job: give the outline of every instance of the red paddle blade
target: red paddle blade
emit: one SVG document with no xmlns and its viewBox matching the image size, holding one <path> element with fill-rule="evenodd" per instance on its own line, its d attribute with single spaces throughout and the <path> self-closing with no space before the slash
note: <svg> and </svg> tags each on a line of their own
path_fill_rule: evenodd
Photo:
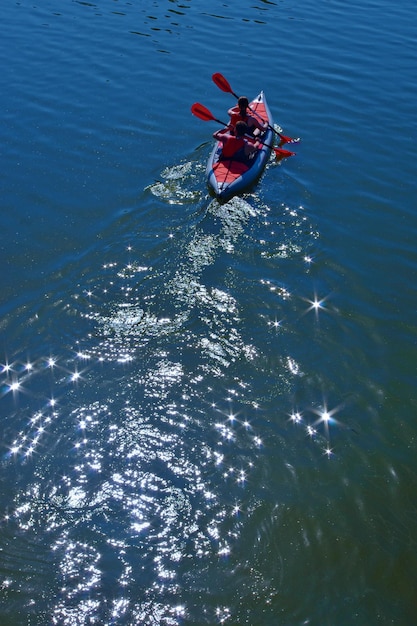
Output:
<svg viewBox="0 0 417 626">
<path fill-rule="evenodd" d="M 220 73 L 217 72 L 212 75 L 212 79 L 218 88 L 224 92 L 229 93 L 233 95 L 237 98 L 238 98 L 237 94 L 235 94 L 226 78 Z"/>
<path fill-rule="evenodd" d="M 274 151 L 277 159 L 281 160 L 281 159 L 290 157 L 295 155 L 296 153 L 291 151 L 280 148 L 274 148 Z"/>
<path fill-rule="evenodd" d="M 210 110 L 200 103 L 194 103 L 191 107 L 191 111 L 195 116 L 204 121 L 215 121 L 223 126 L 227 126 L 226 123 L 214 117 Z"/>
<path fill-rule="evenodd" d="M 198 103 L 194 103 L 191 107 L 191 112 L 197 117 L 205 121 L 215 121 L 215 119 L 211 112 L 204 106 L 202 104 Z"/>
<path fill-rule="evenodd" d="M 292 137 L 285 136 L 280 133 L 278 133 L 280 138 L 279 146 L 281 146 L 287 143 L 298 143 L 300 140 L 300 138 L 290 138 Z"/>
<path fill-rule="evenodd" d="M 220 89 L 225 92 L 232 93 L 232 90 L 230 85 L 226 78 L 221 74 L 219 73 L 215 73 L 211 76 L 213 81 L 219 88 Z"/>
</svg>

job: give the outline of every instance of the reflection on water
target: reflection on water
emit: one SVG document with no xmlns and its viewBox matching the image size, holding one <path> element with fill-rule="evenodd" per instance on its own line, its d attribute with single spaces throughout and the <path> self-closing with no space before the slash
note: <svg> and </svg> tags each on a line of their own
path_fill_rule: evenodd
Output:
<svg viewBox="0 0 417 626">
<path fill-rule="evenodd" d="M 65 307 L 67 314 L 84 321 L 90 329 L 69 354 L 59 349 L 32 362 L 19 358 L 2 366 L 2 395 L 9 412 L 8 432 L 21 423 L 21 429 L 8 443 L 7 466 L 18 468 L 20 486 L 13 503 L 8 503 L 4 524 L 43 543 L 42 556 L 53 568 L 44 591 L 45 604 L 55 624 L 121 623 L 179 624 L 183 618 L 194 619 L 196 609 L 184 599 L 220 567 L 224 559 L 232 559 L 244 528 L 244 517 L 255 514 L 259 505 L 252 477 L 264 452 L 264 435 L 259 418 L 263 399 L 261 386 L 254 390 L 250 378 L 266 373 L 269 398 L 289 390 L 304 373 L 295 355 L 282 355 L 274 368 L 266 362 L 266 341 L 288 332 L 302 313 L 286 285 L 270 278 L 258 278 L 257 298 L 265 292 L 278 303 L 284 319 L 258 313 L 264 339 L 248 331 L 248 305 L 233 276 L 223 270 L 220 276 L 210 268 L 229 260 L 250 232 L 251 220 L 264 220 L 264 237 L 253 242 L 262 258 L 306 256 L 300 228 L 314 238 L 302 210 L 282 212 L 288 239 L 277 246 L 267 209 L 260 202 L 258 208 L 241 197 L 222 205 L 212 200 L 197 226 L 182 237 L 168 239 L 166 256 L 154 266 L 141 264 L 130 245 L 128 263 L 108 260 L 95 278 L 89 275 Z M 150 190 L 161 201 L 169 203 L 194 202 L 193 169 L 186 165 L 166 170 Z M 330 458 L 329 429 L 337 410 L 324 407 L 310 410 L 310 418 L 298 408 L 286 419 L 320 445 Z M 220 603 L 205 610 L 207 623 L 227 622 L 233 609 Z M 15 583 L 13 570 L 7 579 L 7 590 L 12 590 Z M 309 303 L 317 316 L 325 302 Z M 256 587 L 265 588 L 261 574 L 259 578 Z M 277 593 L 269 586 L 267 594 Z M 288 215 L 293 227 L 288 230 Z"/>
<path fill-rule="evenodd" d="M 21 464 L 26 477 L 13 506 L 9 505 L 4 524 L 32 536 L 42 536 L 58 568 L 46 591 L 50 603 L 54 597 L 53 622 L 59 624 L 78 624 L 96 620 L 101 623 L 128 615 L 130 624 L 152 619 L 152 623 L 175 623 L 187 608 L 178 604 L 178 598 L 185 588 L 184 573 L 192 566 L 198 575 L 200 561 L 229 555 L 238 536 L 238 519 L 245 507 L 241 504 L 252 468 L 263 444 L 247 418 L 230 409 L 239 403 L 239 392 L 233 392 L 233 398 L 216 399 L 212 391 L 208 400 L 203 378 L 183 385 L 183 365 L 160 358 L 144 372 L 131 364 L 109 366 L 98 362 L 81 371 L 76 361 L 60 359 L 61 363 L 43 360 L 32 368 L 31 379 L 21 383 L 28 393 L 54 370 L 54 392 L 61 399 L 46 401 L 43 409 L 34 413 L 10 446 L 9 465 Z M 98 391 L 101 399 L 83 403 L 83 396 L 94 397 Z M 67 385 L 78 385 L 76 394 L 71 388 L 65 393 Z M 73 376 L 73 370 L 81 373 L 76 382 Z M 10 385 L 10 393 L 17 392 L 17 387 Z M 13 574 L 7 583 L 13 589 Z M 104 401 L 103 391 L 106 387 L 108 398 Z M 30 399 L 24 412 L 30 411 Z M 118 373 L 117 367 L 123 367 L 123 374 Z"/>
</svg>

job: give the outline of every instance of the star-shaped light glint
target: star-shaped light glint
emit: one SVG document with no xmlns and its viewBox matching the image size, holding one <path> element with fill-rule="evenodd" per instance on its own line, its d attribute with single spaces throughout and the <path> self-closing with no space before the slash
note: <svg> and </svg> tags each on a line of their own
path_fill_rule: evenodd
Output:
<svg viewBox="0 0 417 626">
<path fill-rule="evenodd" d="M 329 446 L 328 446 L 324 449 L 323 454 L 326 455 L 328 459 L 329 458 L 334 454 L 332 450 Z"/>
<path fill-rule="evenodd" d="M 71 382 L 76 382 L 80 379 L 81 375 L 81 373 L 77 370 L 76 370 L 71 374 L 70 379 Z"/>
<path fill-rule="evenodd" d="M 0 373 L 4 373 L 8 374 L 12 369 L 12 367 L 7 361 L 5 364 L 1 364 L 1 368 L 2 368 Z"/>
<path fill-rule="evenodd" d="M 339 412 L 342 407 L 341 405 L 338 406 L 329 411 L 326 403 L 323 403 L 323 406 L 318 409 L 313 409 L 313 412 L 317 414 L 318 418 L 314 424 L 316 426 L 322 423 L 327 436 L 329 435 L 329 423 L 337 424 L 337 420 L 335 420 L 334 415 Z"/>
<path fill-rule="evenodd" d="M 326 309 L 325 304 L 325 302 L 329 296 L 319 299 L 317 295 L 318 294 L 314 294 L 314 299 L 312 300 L 305 298 L 304 299 L 309 305 L 309 306 L 305 312 L 305 314 L 309 313 L 310 311 L 314 311 L 315 313 L 316 319 L 318 319 L 319 311 L 324 310 Z"/>
<path fill-rule="evenodd" d="M 273 321 L 269 321 L 268 324 L 271 328 L 277 329 L 282 327 L 283 320 L 278 320 L 276 317 Z"/>
<path fill-rule="evenodd" d="M 46 364 L 48 368 L 52 369 L 56 366 L 57 362 L 57 361 L 54 356 L 53 358 L 52 356 L 48 358 Z"/>
</svg>

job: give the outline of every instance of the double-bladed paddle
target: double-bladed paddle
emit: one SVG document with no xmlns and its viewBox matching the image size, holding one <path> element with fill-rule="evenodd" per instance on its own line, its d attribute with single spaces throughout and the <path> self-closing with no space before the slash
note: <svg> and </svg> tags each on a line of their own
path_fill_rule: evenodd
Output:
<svg viewBox="0 0 417 626">
<path fill-rule="evenodd" d="M 215 121 L 223 126 L 227 126 L 227 124 L 216 118 L 213 115 L 205 106 L 199 103 L 194 103 L 191 107 L 191 111 L 195 116 L 204 121 Z M 274 150 L 276 157 L 281 159 L 295 155 L 295 153 L 281 148 L 277 148 L 272 145 L 263 142 L 258 139 L 256 140 L 260 143 Z"/>
<path fill-rule="evenodd" d="M 212 79 L 214 83 L 218 86 L 221 91 L 232 94 L 238 100 L 238 96 L 232 89 L 229 82 L 227 80 L 222 74 L 217 72 L 212 75 Z M 295 139 L 284 135 L 280 132 L 275 129 L 272 125 L 268 124 L 268 127 L 280 137 L 280 146 L 286 143 L 297 143 L 300 141 L 300 137 Z M 260 116 L 254 111 L 253 111 L 249 105 L 249 110 L 260 118 Z"/>
</svg>

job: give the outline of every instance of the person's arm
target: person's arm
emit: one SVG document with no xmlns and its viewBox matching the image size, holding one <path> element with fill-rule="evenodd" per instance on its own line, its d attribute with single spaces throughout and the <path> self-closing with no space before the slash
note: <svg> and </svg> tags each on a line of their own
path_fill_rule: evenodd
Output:
<svg viewBox="0 0 417 626">
<path fill-rule="evenodd" d="M 228 128 L 223 128 L 218 130 L 213 133 L 213 138 L 214 138 L 220 141 L 225 141 L 229 135 L 229 133 Z"/>
<path fill-rule="evenodd" d="M 257 140 L 253 142 L 249 139 L 248 141 L 246 138 L 245 143 L 245 148 L 244 148 L 246 156 L 250 156 L 251 155 L 259 149 L 260 144 Z"/>
</svg>

